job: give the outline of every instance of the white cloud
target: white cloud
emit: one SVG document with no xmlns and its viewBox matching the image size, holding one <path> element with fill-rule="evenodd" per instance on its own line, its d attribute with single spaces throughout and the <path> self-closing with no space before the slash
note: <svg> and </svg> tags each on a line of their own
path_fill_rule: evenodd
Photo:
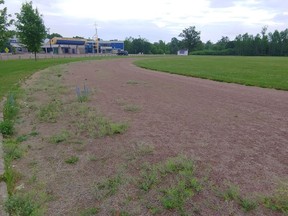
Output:
<svg viewBox="0 0 288 216">
<path fill-rule="evenodd" d="M 229 32 L 229 35 L 236 35 L 242 33 L 242 29 L 247 32 L 253 34 L 261 30 L 262 26 L 267 25 L 272 28 L 286 28 L 284 21 L 288 11 L 288 2 L 281 0 L 200 0 L 148 0 L 144 1 L 126 0 L 95 1 L 91 0 L 33 0 L 33 4 L 44 16 L 45 23 L 51 30 L 66 36 L 82 35 L 89 38 L 94 32 L 94 24 L 96 21 L 103 38 L 109 37 L 114 34 L 114 38 L 124 39 L 127 36 L 145 36 L 151 41 L 155 41 L 161 39 L 168 41 L 173 37 L 177 37 L 182 30 L 190 26 L 196 26 L 196 29 L 202 32 L 201 36 L 206 39 L 210 39 L 214 41 L 221 38 L 225 33 Z M 10 13 L 20 12 L 21 3 L 25 0 L 6 0 L 6 4 Z"/>
</svg>

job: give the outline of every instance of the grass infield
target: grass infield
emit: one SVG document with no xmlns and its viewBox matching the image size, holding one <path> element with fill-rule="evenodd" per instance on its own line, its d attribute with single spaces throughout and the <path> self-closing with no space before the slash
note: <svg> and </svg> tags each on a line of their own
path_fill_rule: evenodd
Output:
<svg viewBox="0 0 288 216">
<path fill-rule="evenodd" d="M 72 62 L 88 60 L 97 60 L 105 58 L 110 58 L 108 57 L 80 57 L 76 58 L 72 58 L 38 59 L 36 62 L 32 59 L 14 60 L 10 60 L 0 61 L 0 102 L 4 96 L 10 91 L 16 90 L 21 82 L 23 80 L 30 76 L 37 71 L 42 70 L 51 66 Z"/>
<path fill-rule="evenodd" d="M 177 56 L 173 57 L 154 58 L 142 60 L 138 60 L 134 63 L 139 67 L 176 74 L 207 79 L 223 82 L 234 83 L 250 86 L 254 86 L 284 90 L 288 90 L 288 57 L 255 57 L 215 56 L 186 56 L 188 57 Z"/>
</svg>

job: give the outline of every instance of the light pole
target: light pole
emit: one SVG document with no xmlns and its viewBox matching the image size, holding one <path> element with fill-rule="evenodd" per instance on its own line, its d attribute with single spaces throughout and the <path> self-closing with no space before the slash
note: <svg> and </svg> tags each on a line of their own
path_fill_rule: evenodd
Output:
<svg viewBox="0 0 288 216">
<path fill-rule="evenodd" d="M 51 37 L 50 39 L 49 37 L 50 48 L 50 53 L 53 54 L 52 46 L 51 41 Z M 49 36 L 50 37 L 50 28 L 47 28 L 48 34 Z"/>
</svg>

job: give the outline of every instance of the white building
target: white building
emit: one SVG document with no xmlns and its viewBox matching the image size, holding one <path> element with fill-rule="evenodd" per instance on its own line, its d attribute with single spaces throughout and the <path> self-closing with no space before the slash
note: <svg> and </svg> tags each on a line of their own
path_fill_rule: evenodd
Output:
<svg viewBox="0 0 288 216">
<path fill-rule="evenodd" d="M 177 54 L 177 55 L 184 56 L 188 56 L 188 49 L 182 49 L 178 51 Z"/>
</svg>

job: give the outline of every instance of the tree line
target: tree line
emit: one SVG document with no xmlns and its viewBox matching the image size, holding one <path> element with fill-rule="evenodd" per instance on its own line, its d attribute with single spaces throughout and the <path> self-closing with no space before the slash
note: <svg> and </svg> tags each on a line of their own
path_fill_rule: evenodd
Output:
<svg viewBox="0 0 288 216">
<path fill-rule="evenodd" d="M 288 56 L 288 29 L 281 31 L 276 30 L 272 32 L 267 33 L 267 26 L 263 27 L 260 33 L 256 35 L 246 33 L 237 35 L 234 40 L 230 40 L 227 36 L 222 36 L 222 38 L 215 43 L 211 42 L 210 40 L 205 43 L 201 41 L 201 32 L 196 30 L 196 26 L 191 26 L 183 30 L 179 35 L 180 39 L 173 37 L 170 42 L 166 43 L 160 39 L 159 42 L 151 43 L 144 38 L 136 38 L 130 37 L 125 39 L 125 48 L 129 53 L 160 54 L 177 54 L 177 51 L 181 49 L 189 49 L 189 54 L 196 55 L 229 55 L 252 56 Z"/>
</svg>

